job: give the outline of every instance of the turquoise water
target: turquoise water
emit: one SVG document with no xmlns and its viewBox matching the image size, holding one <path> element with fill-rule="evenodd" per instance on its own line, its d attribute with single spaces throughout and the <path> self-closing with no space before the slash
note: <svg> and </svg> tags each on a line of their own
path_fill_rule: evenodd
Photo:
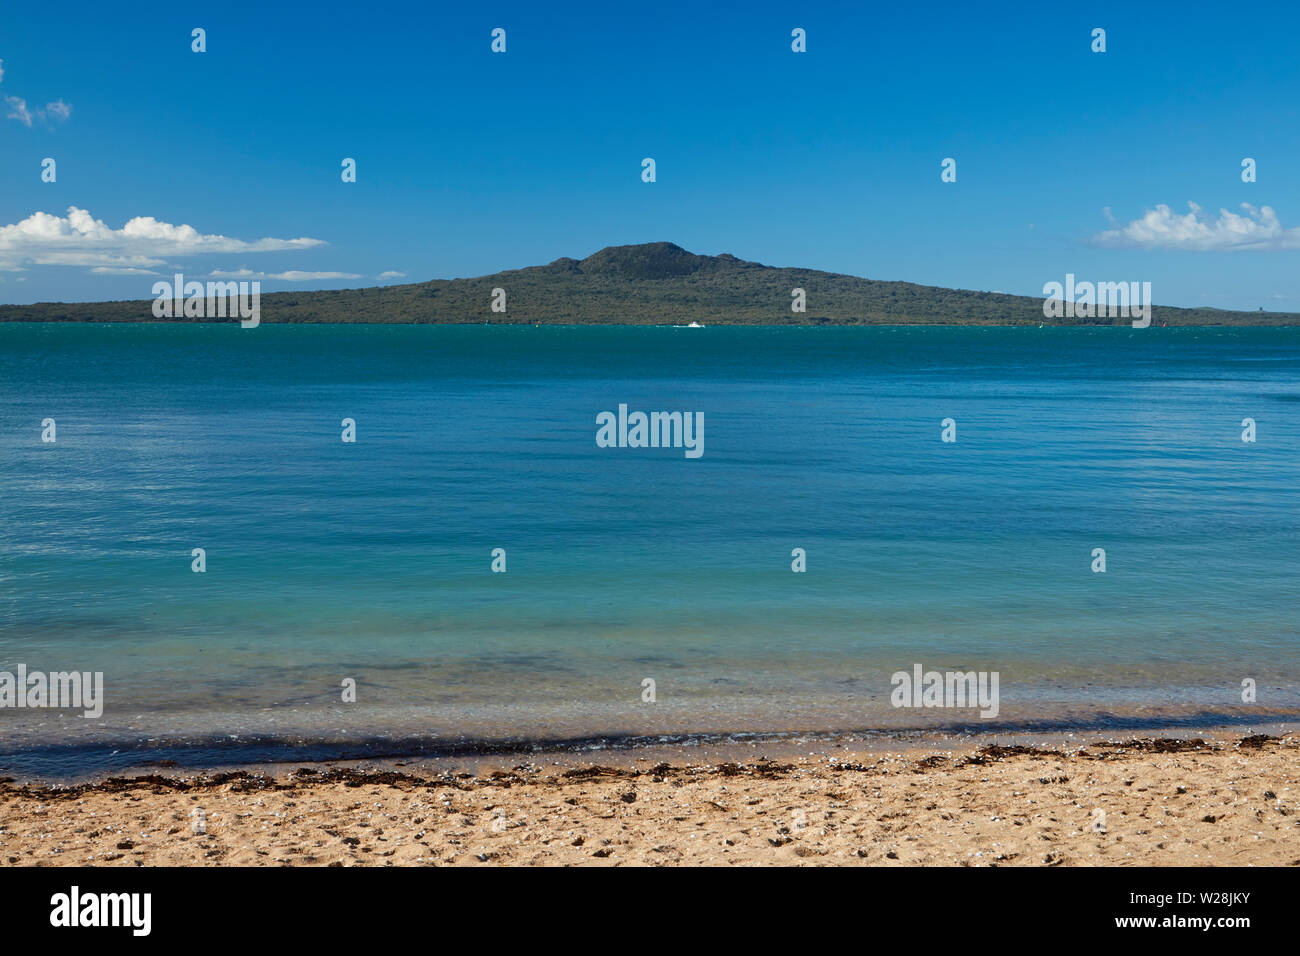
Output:
<svg viewBox="0 0 1300 956">
<path fill-rule="evenodd" d="M 0 325 L 0 669 L 104 671 L 106 706 L 99 721 L 57 710 L 0 709 L 0 766 L 35 772 L 104 767 L 165 752 L 187 758 L 485 748 L 493 742 L 741 732 L 1051 727 L 1254 721 L 1300 714 L 1300 329 L 709 328 L 151 325 Z M 889 675 L 913 667 L 999 672 L 1000 716 L 986 722 L 970 710 L 891 708 Z M 596 447 L 596 414 L 618 408 L 703 412 L 706 452 Z M 807 550 L 807 573 L 791 573 L 792 548 Z M 507 573 L 491 573 L 491 550 L 506 549 Z M 357 420 L 357 442 L 342 443 L 340 420 Z M 206 573 L 191 572 L 191 548 L 206 549 Z M 1241 702 L 1241 679 L 1257 681 L 1257 702 Z M 42 419 L 57 420 L 57 442 L 41 442 Z M 956 419 L 957 442 L 940 441 L 942 419 Z M 1091 573 L 1093 548 L 1106 549 L 1107 572 Z M 343 679 L 357 680 L 357 702 L 341 701 Z M 1240 440 L 1245 417 L 1257 421 L 1258 441 Z M 642 701 L 643 679 L 656 681 L 656 702 Z"/>
</svg>

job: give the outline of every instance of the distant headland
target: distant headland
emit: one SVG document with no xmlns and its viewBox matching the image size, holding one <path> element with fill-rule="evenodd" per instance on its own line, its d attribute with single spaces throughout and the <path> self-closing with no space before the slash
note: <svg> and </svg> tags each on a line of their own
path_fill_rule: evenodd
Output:
<svg viewBox="0 0 1300 956">
<path fill-rule="evenodd" d="M 924 286 L 908 282 L 875 280 L 802 268 L 773 267 L 727 255 L 696 255 L 669 241 L 607 247 L 581 260 L 565 257 L 543 265 L 477 277 L 333 291 L 278 292 L 261 295 L 262 323 L 490 324 L 727 325 L 1130 325 L 1130 319 L 1111 315 L 1044 318 L 1044 298 Z M 156 322 L 152 299 L 88 303 L 45 303 L 0 306 L 0 321 L 89 322 Z M 1155 305 L 1150 316 L 1152 326 L 1300 326 L 1300 314 L 1179 308 Z M 173 322 L 206 321 L 182 317 L 160 319 Z"/>
</svg>

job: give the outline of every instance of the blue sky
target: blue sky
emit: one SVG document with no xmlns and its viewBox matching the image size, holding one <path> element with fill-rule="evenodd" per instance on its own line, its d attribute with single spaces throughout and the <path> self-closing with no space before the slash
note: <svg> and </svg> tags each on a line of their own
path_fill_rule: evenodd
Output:
<svg viewBox="0 0 1300 956">
<path fill-rule="evenodd" d="M 1157 303 L 1300 312 L 1300 15 L 1295 4 L 1098 3 L 932 4 L 373 4 L 322 9 L 314 4 L 71 4 L 7 4 L 0 30 L 0 302 L 150 298 L 154 273 L 198 278 L 245 271 L 263 278 L 262 291 L 348 287 L 475 275 L 590 254 L 604 245 L 669 240 L 699 252 L 918 283 L 1036 295 L 1049 280 L 1151 281 Z M 342 158 L 357 159 L 358 182 L 340 182 Z M 191 53 L 191 28 L 207 30 L 207 53 Z M 490 52 L 492 28 L 507 30 L 507 53 Z M 940 182 L 943 158 L 957 159 L 957 183 Z M 656 158 L 657 182 L 641 182 L 642 157 Z M 1256 159 L 1258 182 L 1242 183 L 1242 158 Z M 793 28 L 807 30 L 807 53 L 790 51 Z M 56 159 L 57 181 L 41 182 L 43 158 Z M 1106 53 L 1090 51 L 1095 27 L 1106 29 Z"/>
</svg>

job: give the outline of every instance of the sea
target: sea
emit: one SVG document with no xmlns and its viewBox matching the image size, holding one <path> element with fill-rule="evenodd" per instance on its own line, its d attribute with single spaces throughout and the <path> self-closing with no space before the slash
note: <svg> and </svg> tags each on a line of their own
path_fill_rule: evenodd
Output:
<svg viewBox="0 0 1300 956">
<path fill-rule="evenodd" d="M 73 777 L 163 761 L 198 767 L 277 761 L 577 750 L 800 736 L 1259 726 L 1300 718 L 1300 328 L 548 326 L 0 323 L 0 671 L 102 673 L 101 716 L 70 707 L 22 707 L 0 687 L 0 769 L 12 776 Z M 701 423 L 698 450 L 598 442 L 598 415 L 678 411 Z M 949 699 L 898 706 L 899 675 L 920 673 L 997 675 L 997 712 Z"/>
</svg>

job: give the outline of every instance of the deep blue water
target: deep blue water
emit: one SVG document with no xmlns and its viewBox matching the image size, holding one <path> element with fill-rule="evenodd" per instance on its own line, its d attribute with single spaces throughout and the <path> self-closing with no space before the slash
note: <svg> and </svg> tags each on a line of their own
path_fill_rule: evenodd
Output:
<svg viewBox="0 0 1300 956">
<path fill-rule="evenodd" d="M 0 324 L 0 669 L 104 671 L 105 716 L 91 721 L 66 712 L 0 709 L 0 765 L 31 772 L 112 765 L 112 752 L 186 745 L 190 755 L 213 749 L 339 748 L 397 740 L 472 747 L 486 739 L 713 732 L 1263 720 L 1300 714 L 1300 329 L 761 328 L 64 325 Z M 1001 715 L 889 707 L 889 675 L 921 662 L 926 668 L 999 671 Z M 703 412 L 705 455 L 692 461 L 679 449 L 597 448 L 595 415 L 619 407 Z M 807 573 L 791 573 L 792 548 L 807 550 Z M 506 549 L 507 573 L 491 573 L 491 550 Z M 191 548 L 206 549 L 207 572 L 191 572 Z M 342 679 L 358 681 L 357 703 L 341 702 Z M 1257 703 L 1241 702 L 1241 679 L 1257 681 Z M 340 421 L 357 420 L 357 442 L 342 443 Z M 940 441 L 942 419 L 957 421 L 957 442 Z M 1107 572 L 1091 572 L 1093 548 L 1106 549 Z M 56 419 L 57 442 L 40 441 L 44 418 Z M 1256 420 L 1257 442 L 1241 441 L 1243 418 Z M 642 679 L 656 680 L 657 702 L 642 702 Z"/>
</svg>

